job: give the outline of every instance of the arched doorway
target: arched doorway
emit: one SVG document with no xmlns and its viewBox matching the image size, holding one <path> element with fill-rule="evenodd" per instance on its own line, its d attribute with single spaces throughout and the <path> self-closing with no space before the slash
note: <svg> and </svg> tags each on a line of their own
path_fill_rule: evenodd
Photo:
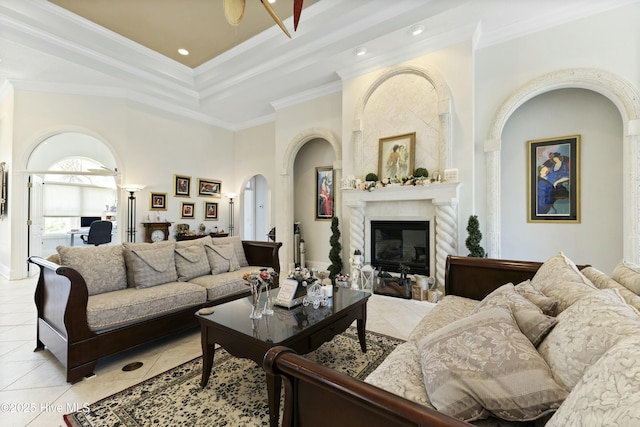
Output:
<svg viewBox="0 0 640 427">
<path fill-rule="evenodd" d="M 81 132 L 62 132 L 45 139 L 36 146 L 29 157 L 27 164 L 27 171 L 29 175 L 28 224 L 27 254 L 47 257 L 55 252 L 56 245 L 76 245 L 79 241 L 77 234 L 83 226 L 82 219 L 88 220 L 97 218 L 113 220 L 117 228 L 117 210 L 118 202 L 116 161 L 109 148 L 99 139 Z M 116 232 L 112 243 L 118 243 L 119 239 Z"/>
<path fill-rule="evenodd" d="M 242 205 L 243 213 L 242 235 L 244 240 L 250 240 L 267 241 L 270 228 L 270 206 L 269 202 L 270 198 L 268 182 L 263 175 L 253 175 L 247 182 L 244 188 Z"/>
</svg>

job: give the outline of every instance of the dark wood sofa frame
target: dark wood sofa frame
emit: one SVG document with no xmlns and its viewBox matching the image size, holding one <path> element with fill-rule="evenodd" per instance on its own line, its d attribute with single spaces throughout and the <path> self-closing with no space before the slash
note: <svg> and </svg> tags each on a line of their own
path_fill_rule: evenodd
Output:
<svg viewBox="0 0 640 427">
<path fill-rule="evenodd" d="M 72 383 L 76 382 L 93 373 L 99 359 L 142 344 L 182 331 L 198 327 L 199 323 L 194 315 L 200 307 L 215 305 L 250 295 L 250 291 L 222 298 L 199 305 L 193 306 L 140 322 L 97 333 L 92 332 L 88 327 L 86 310 L 88 299 L 88 292 L 84 278 L 73 268 L 65 267 L 39 257 L 29 257 L 28 261 L 41 267 L 35 294 L 35 302 L 37 309 L 37 341 L 35 351 L 47 349 L 62 363 L 66 370 L 66 380 Z M 278 242 L 242 241 L 249 265 L 270 267 L 279 273 L 280 265 L 278 252 L 282 244 Z"/>
<path fill-rule="evenodd" d="M 404 426 L 461 427 L 470 425 L 372 385 L 325 367 L 296 354 L 291 350 L 282 346 L 273 348 L 264 356 L 263 367 L 267 373 L 281 376 L 285 387 L 282 427 L 328 425 L 335 427 L 381 427 Z M 492 291 L 509 282 L 516 284 L 533 277 L 542 263 L 534 262 L 448 256 L 445 269 L 445 289 L 447 295 L 455 295 L 480 300 Z"/>
</svg>

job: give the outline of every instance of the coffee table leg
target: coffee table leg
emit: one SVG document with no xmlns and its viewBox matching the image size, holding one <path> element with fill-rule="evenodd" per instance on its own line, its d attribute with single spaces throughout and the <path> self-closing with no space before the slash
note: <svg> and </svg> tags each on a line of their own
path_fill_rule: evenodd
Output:
<svg viewBox="0 0 640 427">
<path fill-rule="evenodd" d="M 282 380 L 279 376 L 275 376 L 268 373 L 266 373 L 266 378 L 268 395 L 268 399 L 270 422 L 270 427 L 278 427 L 279 423 L 279 409 L 281 390 L 281 384 Z"/>
<path fill-rule="evenodd" d="M 205 328 L 201 334 L 201 343 L 203 355 L 203 365 L 202 376 L 200 385 L 203 389 L 207 384 L 209 379 L 213 364 L 215 348 L 214 344 L 208 342 L 208 334 Z"/>
<path fill-rule="evenodd" d="M 364 304 L 362 310 L 362 317 L 357 319 L 357 328 L 359 340 L 363 354 L 367 351 L 366 345 L 366 341 L 365 332 L 367 312 L 366 309 L 366 304 Z"/>
</svg>

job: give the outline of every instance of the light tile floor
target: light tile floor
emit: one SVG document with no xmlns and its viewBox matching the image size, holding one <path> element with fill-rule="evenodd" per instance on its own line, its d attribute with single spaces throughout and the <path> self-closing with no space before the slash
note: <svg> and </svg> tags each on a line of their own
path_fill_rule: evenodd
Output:
<svg viewBox="0 0 640 427">
<path fill-rule="evenodd" d="M 198 330 L 158 341 L 99 361 L 94 377 L 82 381 L 73 385 L 66 383 L 64 370 L 57 360 L 47 351 L 34 352 L 36 336 L 36 312 L 33 300 L 36 278 L 13 281 L 0 278 L 0 425 L 16 427 L 23 426 L 64 426 L 63 415 L 131 386 L 201 355 L 200 339 Z M 373 295 L 368 304 L 367 329 L 376 332 L 399 338 L 406 339 L 419 320 L 430 310 L 434 304 L 377 295 Z M 135 371 L 125 372 L 120 368 L 133 361 L 140 361 L 144 363 L 143 367 Z"/>
</svg>

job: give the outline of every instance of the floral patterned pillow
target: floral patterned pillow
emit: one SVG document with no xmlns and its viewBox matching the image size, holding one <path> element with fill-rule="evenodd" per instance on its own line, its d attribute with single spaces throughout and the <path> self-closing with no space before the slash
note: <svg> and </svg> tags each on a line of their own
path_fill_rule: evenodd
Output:
<svg viewBox="0 0 640 427">
<path fill-rule="evenodd" d="M 537 419 L 556 410 L 567 396 L 566 390 L 554 381 L 550 369 L 531 343 L 521 332 L 508 308 L 492 307 L 447 325 L 417 341 L 425 387 L 430 401 L 437 410 L 451 416 L 467 421 L 473 421 L 493 416 L 511 421 L 528 421 Z"/>
<path fill-rule="evenodd" d="M 539 344 L 557 322 L 556 318 L 545 315 L 540 308 L 518 293 L 512 283 L 508 283 L 495 290 L 484 298 L 471 314 L 474 314 L 492 307 L 498 306 L 510 309 L 520 330 L 531 342 L 535 347 Z"/>
<path fill-rule="evenodd" d="M 532 285 L 530 279 L 515 285 L 516 292 L 523 296 L 540 308 L 544 314 L 555 317 L 557 314 L 557 308 L 558 302 L 552 298 L 547 297 L 539 290 Z"/>
<path fill-rule="evenodd" d="M 640 295 L 640 266 L 634 264 L 623 260 L 615 267 L 612 274 L 612 278 L 637 295 Z"/>
<path fill-rule="evenodd" d="M 635 336 L 621 341 L 605 353 L 594 365 L 589 368 L 562 405 L 545 426 L 549 427 L 582 426 L 592 425 L 597 426 L 640 426 L 640 336 Z"/>
<path fill-rule="evenodd" d="M 612 347 L 619 341 L 627 337 L 637 335 L 640 330 L 640 317 L 635 309 L 624 302 L 615 289 L 606 289 L 591 293 L 578 301 L 558 316 L 558 323 L 539 346 L 538 350 L 550 367 L 556 380 L 569 390 L 573 389 L 589 367 L 599 360 L 606 351 Z"/>
<path fill-rule="evenodd" d="M 576 265 L 561 252 L 544 262 L 531 280 L 531 284 L 545 295 L 554 299 L 558 302 L 557 309 L 559 314 L 560 313 L 584 296 L 598 289 L 579 271 Z"/>
</svg>

